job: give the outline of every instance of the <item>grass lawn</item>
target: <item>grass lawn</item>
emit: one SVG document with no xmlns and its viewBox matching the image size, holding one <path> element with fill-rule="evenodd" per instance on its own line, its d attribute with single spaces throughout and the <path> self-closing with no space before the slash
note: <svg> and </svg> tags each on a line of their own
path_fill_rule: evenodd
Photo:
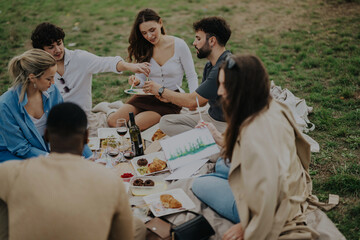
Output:
<svg viewBox="0 0 360 240">
<path fill-rule="evenodd" d="M 329 193 L 340 195 L 340 204 L 334 209 L 327 213 L 347 239 L 360 239 L 360 100 L 360 0 L 305 0 L 301 1 L 289 0 L 240 0 L 189 0 L 179 1 L 171 0 L 135 1 L 113 0 L 66 0 L 60 1 L 40 0 L 1 0 L 0 5 L 0 94 L 4 93 L 11 84 L 7 71 L 7 64 L 12 57 L 23 52 L 31 47 L 30 36 L 36 25 L 43 21 L 49 21 L 62 27 L 66 32 L 65 45 L 70 49 L 83 49 L 102 56 L 127 56 L 127 41 L 132 23 L 137 12 L 144 7 L 154 8 L 162 17 L 168 34 L 181 37 L 191 46 L 194 36 L 191 23 L 205 16 L 221 15 L 230 23 L 233 33 L 227 47 L 234 53 L 252 53 L 257 55 L 263 60 L 271 78 L 276 84 L 289 89 L 297 96 L 305 99 L 308 105 L 315 108 L 309 118 L 317 127 L 309 135 L 320 144 L 321 152 L 312 154 L 311 174 L 314 181 L 314 193 L 325 202 Z M 127 86 L 128 72 L 119 76 L 109 73 L 95 75 L 93 82 L 93 104 L 103 101 L 127 100 L 128 96 L 123 91 Z M 195 50 L 191 47 L 196 68 L 200 80 L 205 60 L 196 59 Z"/>
</svg>

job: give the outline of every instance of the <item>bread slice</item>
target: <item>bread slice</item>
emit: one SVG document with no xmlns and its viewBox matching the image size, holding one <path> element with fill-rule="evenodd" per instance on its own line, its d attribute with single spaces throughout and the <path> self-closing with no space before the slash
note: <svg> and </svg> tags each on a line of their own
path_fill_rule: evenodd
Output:
<svg viewBox="0 0 360 240">
<path fill-rule="evenodd" d="M 160 198 L 162 205 L 166 208 L 181 208 L 182 206 L 181 202 L 180 202 L 171 195 L 169 194 L 164 194 L 160 196 Z"/>
</svg>

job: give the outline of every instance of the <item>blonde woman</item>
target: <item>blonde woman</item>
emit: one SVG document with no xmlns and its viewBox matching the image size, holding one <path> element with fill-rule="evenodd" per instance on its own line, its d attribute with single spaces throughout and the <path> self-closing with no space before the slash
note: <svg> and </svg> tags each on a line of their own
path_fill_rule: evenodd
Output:
<svg viewBox="0 0 360 240">
<path fill-rule="evenodd" d="M 49 148 L 43 137 L 47 118 L 49 112 L 52 107 L 57 104 L 63 102 L 60 92 L 54 85 L 54 76 L 57 70 L 56 61 L 49 53 L 39 49 L 31 49 L 20 55 L 13 58 L 10 62 L 8 68 L 9 73 L 13 81 L 12 87 L 0 97 L 0 162 L 15 159 L 25 159 L 41 155 L 45 155 L 49 152 Z"/>
</svg>

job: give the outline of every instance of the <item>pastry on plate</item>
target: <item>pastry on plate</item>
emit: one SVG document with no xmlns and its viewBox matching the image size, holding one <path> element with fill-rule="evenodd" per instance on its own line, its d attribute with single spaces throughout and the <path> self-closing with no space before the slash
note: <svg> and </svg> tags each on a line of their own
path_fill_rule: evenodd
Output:
<svg viewBox="0 0 360 240">
<path fill-rule="evenodd" d="M 144 181 L 144 186 L 150 186 L 148 187 L 153 186 L 155 185 L 155 184 L 153 180 L 149 179 L 148 179 Z"/>
<path fill-rule="evenodd" d="M 153 162 L 149 164 L 148 169 L 148 173 L 151 173 L 159 171 L 164 170 L 167 166 L 166 162 L 161 160 L 157 158 L 154 158 Z"/>
<path fill-rule="evenodd" d="M 137 160 L 137 165 L 140 166 L 145 166 L 149 163 L 148 162 L 145 158 L 141 158 Z"/>
<path fill-rule="evenodd" d="M 143 180 L 141 179 L 137 179 L 133 182 L 133 186 L 143 186 L 144 184 Z"/>
<path fill-rule="evenodd" d="M 181 208 L 182 206 L 182 204 L 176 199 L 171 195 L 169 194 L 164 194 L 160 196 L 160 200 L 162 204 L 165 208 Z"/>
<path fill-rule="evenodd" d="M 165 136 L 166 136 L 165 132 L 164 134 L 159 128 L 154 134 L 152 137 L 152 141 L 158 140 L 164 137 Z"/>
</svg>

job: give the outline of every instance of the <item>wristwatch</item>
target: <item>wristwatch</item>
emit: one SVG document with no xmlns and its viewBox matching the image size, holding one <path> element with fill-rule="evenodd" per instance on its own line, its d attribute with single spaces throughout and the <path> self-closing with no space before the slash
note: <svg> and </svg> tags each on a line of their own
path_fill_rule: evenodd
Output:
<svg viewBox="0 0 360 240">
<path fill-rule="evenodd" d="M 161 98 L 164 91 L 165 87 L 163 85 L 160 89 L 159 87 L 158 93 Z"/>
</svg>

